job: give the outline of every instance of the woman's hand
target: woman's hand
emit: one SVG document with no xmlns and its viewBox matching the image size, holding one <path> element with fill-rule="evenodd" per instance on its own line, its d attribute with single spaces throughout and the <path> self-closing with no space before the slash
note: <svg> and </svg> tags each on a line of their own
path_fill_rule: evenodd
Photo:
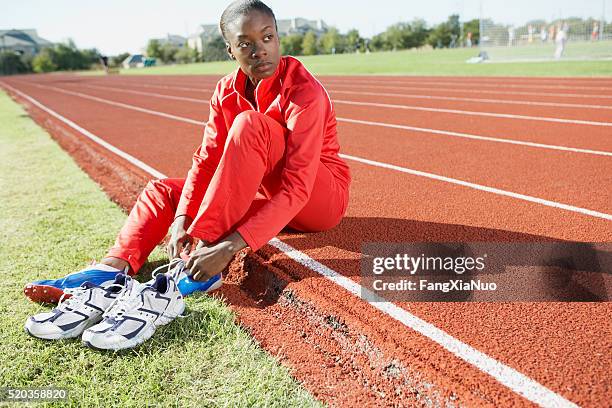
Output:
<svg viewBox="0 0 612 408">
<path fill-rule="evenodd" d="M 170 259 L 178 258 L 183 248 L 187 254 L 191 251 L 191 247 L 193 243 L 193 238 L 186 232 L 192 220 L 188 216 L 184 215 L 185 216 L 180 216 L 175 219 L 171 227 L 171 237 L 167 246 L 167 252 Z"/>
<path fill-rule="evenodd" d="M 246 242 L 243 239 L 236 231 L 222 241 L 209 247 L 203 240 L 199 243 L 197 248 L 192 252 L 189 260 L 185 267 L 190 270 L 192 279 L 199 281 L 205 281 L 222 272 L 231 261 L 236 253 L 247 246 Z"/>
</svg>

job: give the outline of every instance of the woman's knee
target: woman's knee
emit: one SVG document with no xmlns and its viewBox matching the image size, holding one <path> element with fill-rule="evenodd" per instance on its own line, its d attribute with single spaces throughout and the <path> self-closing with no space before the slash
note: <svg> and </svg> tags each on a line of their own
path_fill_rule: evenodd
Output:
<svg viewBox="0 0 612 408">
<path fill-rule="evenodd" d="M 168 202 L 171 204 L 178 202 L 177 198 L 181 198 L 180 197 L 184 180 L 167 178 L 163 178 L 161 179 L 153 179 L 148 182 L 143 192 L 144 195 L 154 198 L 163 202 Z"/>
</svg>

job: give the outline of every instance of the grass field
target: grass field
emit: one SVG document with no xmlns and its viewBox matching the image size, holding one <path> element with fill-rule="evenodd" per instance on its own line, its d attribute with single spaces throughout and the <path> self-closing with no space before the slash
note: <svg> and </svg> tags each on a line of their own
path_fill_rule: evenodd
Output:
<svg viewBox="0 0 612 408">
<path fill-rule="evenodd" d="M 153 338 L 138 349 L 117 354 L 93 351 L 82 346 L 78 340 L 48 342 L 29 337 L 23 330 L 26 317 L 50 308 L 29 302 L 22 293 L 22 286 L 30 280 L 60 276 L 81 268 L 88 259 L 101 257 L 126 217 L 119 207 L 110 202 L 98 186 L 82 172 L 67 154 L 4 93 L 0 91 L 0 159 L 2 176 L 0 180 L 0 231 L 2 238 L 0 249 L 0 269 L 4 277 L 0 282 L 2 320 L 0 324 L 0 387 L 55 387 L 68 389 L 72 405 L 93 406 L 274 406 L 319 406 L 318 402 L 289 376 L 288 372 L 256 345 L 246 332 L 234 323 L 235 317 L 220 300 L 206 295 L 187 298 L 188 316 L 160 329 Z M 158 249 L 152 257 L 151 262 L 164 262 L 163 252 Z"/>
<path fill-rule="evenodd" d="M 478 54 L 478 48 L 471 49 L 411 50 L 392 52 L 381 52 L 366 54 L 347 54 L 308 56 L 298 58 L 316 75 L 375 74 L 404 75 L 448 75 L 471 76 L 612 76 L 612 60 L 582 61 L 563 61 L 514 62 L 498 63 L 466 64 L 465 60 Z M 166 74 L 170 75 L 195 74 L 227 74 L 236 68 L 236 63 L 232 61 L 161 66 L 143 69 L 121 70 L 121 74 Z M 84 74 L 101 74 L 101 71 L 89 71 Z M 568 46 L 567 52 L 571 54 L 573 50 Z"/>
</svg>

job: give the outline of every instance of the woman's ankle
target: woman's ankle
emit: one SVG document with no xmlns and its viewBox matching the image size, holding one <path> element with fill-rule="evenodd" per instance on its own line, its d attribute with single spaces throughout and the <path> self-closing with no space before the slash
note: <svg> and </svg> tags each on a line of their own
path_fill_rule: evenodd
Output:
<svg viewBox="0 0 612 408">
<path fill-rule="evenodd" d="M 126 267 L 128 268 L 128 272 L 131 271 L 131 267 L 129 263 L 127 261 L 120 258 L 112 257 L 106 257 L 101 260 L 100 259 L 100 263 L 105 265 L 110 266 L 122 271 L 125 271 Z"/>
</svg>

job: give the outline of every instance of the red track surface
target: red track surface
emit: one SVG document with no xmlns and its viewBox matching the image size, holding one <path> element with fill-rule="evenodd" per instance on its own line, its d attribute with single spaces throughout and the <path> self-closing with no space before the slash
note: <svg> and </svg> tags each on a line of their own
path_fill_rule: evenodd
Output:
<svg viewBox="0 0 612 408">
<path fill-rule="evenodd" d="M 335 103 L 342 153 L 469 182 L 611 215 L 612 209 L 612 79 L 482 78 L 322 77 L 333 100 L 350 101 L 596 122 L 592 124 L 562 123 L 538 119 L 493 116 Z M 243 269 L 223 291 L 245 325 L 268 351 L 278 355 L 317 397 L 331 404 L 406 405 L 531 405 L 527 398 L 428 339 L 269 246 L 232 267 Z M 321 234 L 281 234 L 281 240 L 355 282 L 359 281 L 361 243 L 369 241 L 440 242 L 465 241 L 526 241 L 556 239 L 584 242 L 612 242 L 612 221 L 608 218 L 554 207 L 349 160 L 354 178 L 347 217 L 337 229 Z M 610 375 L 612 350 L 611 303 L 550 303 L 404 303 L 399 306 L 501 363 L 516 370 L 565 399 L 584 406 L 607 406 L 612 399 Z M 2 81 L 168 176 L 183 177 L 190 165 L 190 155 L 201 140 L 201 126 L 184 122 L 181 117 L 205 122 L 216 77 L 84 77 L 53 75 L 9 78 Z M 144 181 L 143 173 L 103 149 L 96 147 L 60 122 L 27 103 L 31 112 L 125 208 Z M 602 154 L 583 153 L 434 134 L 428 132 L 346 122 L 346 118 L 550 145 L 594 150 Z M 178 116 L 174 120 L 89 99 L 73 92 Z M 418 98 L 414 95 L 479 99 L 489 101 L 474 101 Z M 572 107 L 529 104 L 525 102 L 578 105 Z M 611 281 L 605 277 L 603 293 L 609 293 Z M 113 165 L 99 162 L 100 153 Z M 375 95 L 352 94 L 345 92 L 368 92 Z"/>
</svg>

